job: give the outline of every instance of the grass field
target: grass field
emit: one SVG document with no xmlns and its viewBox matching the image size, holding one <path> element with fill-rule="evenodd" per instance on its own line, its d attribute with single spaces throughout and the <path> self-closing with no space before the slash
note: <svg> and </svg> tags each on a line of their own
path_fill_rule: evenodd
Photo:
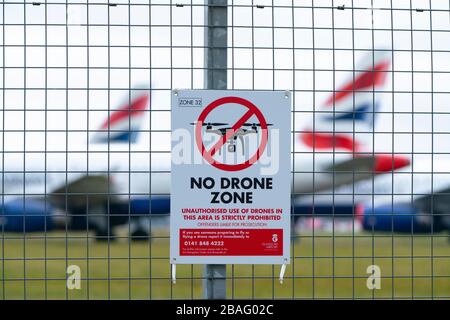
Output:
<svg viewBox="0 0 450 320">
<path fill-rule="evenodd" d="M 319 234 L 314 236 L 306 235 L 292 243 L 292 261 L 288 267 L 284 283 L 280 284 L 278 280 L 280 266 L 236 265 L 227 267 L 228 276 L 227 285 L 229 298 L 399 298 L 405 299 L 418 298 L 450 298 L 450 247 L 446 235 L 424 236 L 406 236 L 386 234 L 339 235 Z M 88 239 L 84 233 L 70 233 L 67 239 L 64 233 L 29 234 L 24 241 L 22 234 L 2 234 L 0 240 L 0 299 L 161 299 L 202 298 L 202 266 L 182 265 L 177 266 L 177 284 L 171 284 L 170 275 L 168 235 L 166 231 L 158 231 L 151 242 L 129 242 L 125 239 L 107 244 Z M 67 290 L 66 285 L 66 267 L 73 264 L 79 265 L 83 278 L 80 290 Z M 369 290 L 366 286 L 367 277 L 366 268 L 373 263 L 381 267 L 381 290 Z"/>
</svg>

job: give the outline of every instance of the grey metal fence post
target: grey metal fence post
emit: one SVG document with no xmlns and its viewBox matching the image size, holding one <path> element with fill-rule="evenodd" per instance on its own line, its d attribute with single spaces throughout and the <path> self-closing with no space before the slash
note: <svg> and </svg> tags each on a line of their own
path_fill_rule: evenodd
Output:
<svg viewBox="0 0 450 320">
<path fill-rule="evenodd" d="M 205 35 L 205 84 L 207 89 L 227 89 L 227 0 L 206 0 L 205 15 L 206 30 Z M 203 285 L 203 293 L 205 299 L 226 299 L 226 265 L 205 265 Z"/>
</svg>

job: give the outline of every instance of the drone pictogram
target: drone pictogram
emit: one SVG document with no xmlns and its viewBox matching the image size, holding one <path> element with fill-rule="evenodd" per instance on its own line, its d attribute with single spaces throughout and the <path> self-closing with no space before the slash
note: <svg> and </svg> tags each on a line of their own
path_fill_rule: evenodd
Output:
<svg viewBox="0 0 450 320">
<path fill-rule="evenodd" d="M 225 143 L 227 144 L 227 148 L 228 152 L 234 153 L 236 152 L 237 138 L 240 142 L 242 147 L 242 154 L 245 155 L 245 143 L 244 136 L 251 134 L 258 134 L 259 130 L 257 129 L 261 127 L 261 123 L 243 123 L 242 126 L 245 127 L 251 127 L 248 129 L 244 128 L 240 128 L 235 131 L 228 139 Z M 205 132 L 212 133 L 219 135 L 223 139 L 225 139 L 227 132 L 234 129 L 227 123 L 217 122 L 209 122 L 200 124 L 206 128 Z M 196 126 L 198 122 L 195 122 L 190 124 Z M 268 123 L 267 126 L 272 126 L 272 124 Z M 219 156 L 221 153 L 221 149 L 219 149 Z"/>
</svg>

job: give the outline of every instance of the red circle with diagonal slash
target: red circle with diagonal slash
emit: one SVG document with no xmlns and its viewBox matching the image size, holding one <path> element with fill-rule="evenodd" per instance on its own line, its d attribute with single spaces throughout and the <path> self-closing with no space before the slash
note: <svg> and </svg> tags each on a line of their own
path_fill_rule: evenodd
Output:
<svg viewBox="0 0 450 320">
<path fill-rule="evenodd" d="M 205 160 L 213 166 L 224 171 L 239 171 L 248 168 L 258 160 L 263 153 L 266 147 L 268 139 L 267 123 L 261 111 L 251 102 L 245 99 L 238 97 L 229 96 L 218 99 L 209 104 L 201 113 L 195 127 L 195 134 L 197 147 Z M 255 154 L 251 158 L 244 162 L 239 164 L 227 164 L 216 161 L 213 157 L 216 151 L 220 149 L 225 144 L 229 137 L 233 136 L 237 130 L 241 128 L 246 121 L 253 116 L 254 114 L 260 122 L 262 135 L 260 144 Z M 241 105 L 248 109 L 244 116 L 240 118 L 226 134 L 208 151 L 206 149 L 203 143 L 202 134 L 202 125 L 210 112 L 218 107 L 229 103 L 233 103 Z"/>
</svg>

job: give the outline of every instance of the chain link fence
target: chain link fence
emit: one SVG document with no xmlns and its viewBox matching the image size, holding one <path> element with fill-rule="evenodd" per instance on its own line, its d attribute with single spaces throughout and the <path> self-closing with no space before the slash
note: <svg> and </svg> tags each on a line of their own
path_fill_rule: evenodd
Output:
<svg viewBox="0 0 450 320">
<path fill-rule="evenodd" d="M 292 230 L 291 259 L 282 285 L 278 282 L 279 265 L 228 265 L 226 281 L 228 299 L 450 299 L 450 248 L 449 235 L 450 149 L 448 128 L 450 93 L 450 1 L 320 0 L 229 0 L 225 7 L 218 1 L 189 0 L 165 1 L 118 0 L 114 1 L 1 1 L 1 135 L 0 299 L 199 299 L 203 297 L 203 265 L 178 265 L 176 285 L 172 283 L 169 260 L 170 96 L 172 89 L 205 89 L 205 69 L 227 73 L 227 89 L 254 90 L 288 90 L 292 92 Z M 208 7 L 224 8 L 227 15 L 227 69 L 214 69 L 214 62 L 205 65 L 205 48 L 214 49 L 214 44 L 204 41 L 208 24 L 205 13 Z"/>
</svg>

